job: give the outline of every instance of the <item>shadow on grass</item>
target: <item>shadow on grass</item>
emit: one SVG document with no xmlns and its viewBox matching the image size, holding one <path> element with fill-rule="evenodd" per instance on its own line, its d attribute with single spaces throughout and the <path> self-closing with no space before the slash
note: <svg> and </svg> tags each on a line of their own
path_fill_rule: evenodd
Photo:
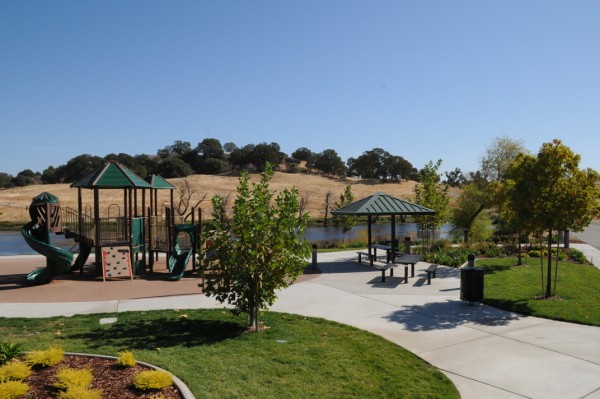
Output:
<svg viewBox="0 0 600 399">
<path fill-rule="evenodd" d="M 213 320 L 192 320 L 179 318 L 175 319 L 162 318 L 154 320 L 138 320 L 130 322 L 122 322 L 111 325 L 110 328 L 98 328 L 88 332 L 78 333 L 63 337 L 66 338 L 84 340 L 89 347 L 94 348 L 109 346 L 136 349 L 146 349 L 176 347 L 191 347 L 214 344 L 241 335 L 246 328 L 240 324 L 231 321 Z"/>
<path fill-rule="evenodd" d="M 518 266 L 506 265 L 500 265 L 486 264 L 484 265 L 477 265 L 477 267 L 482 269 L 484 270 L 484 274 L 493 274 L 506 271 Z"/>
<path fill-rule="evenodd" d="M 477 325 L 490 327 L 507 325 L 513 321 L 521 319 L 524 316 L 514 313 L 505 311 L 477 303 L 471 305 L 467 302 L 451 300 L 444 302 L 438 302 L 419 305 L 404 306 L 401 310 L 395 311 L 390 314 L 386 317 L 389 321 L 403 325 L 404 329 L 415 332 L 424 331 L 445 330 L 454 329 L 464 324 L 471 323 Z"/>
</svg>

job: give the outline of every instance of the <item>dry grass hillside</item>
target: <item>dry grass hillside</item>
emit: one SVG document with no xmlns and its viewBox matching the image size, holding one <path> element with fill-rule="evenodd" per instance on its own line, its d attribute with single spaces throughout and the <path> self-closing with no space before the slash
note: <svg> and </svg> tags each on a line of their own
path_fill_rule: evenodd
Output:
<svg viewBox="0 0 600 399">
<path fill-rule="evenodd" d="M 400 183 L 382 183 L 376 180 L 361 180 L 348 178 L 343 180 L 307 174 L 292 174 L 276 172 L 269 186 L 276 191 L 295 186 L 306 201 L 306 210 L 313 219 L 323 218 L 325 214 L 325 198 L 330 192 L 330 207 L 333 208 L 333 204 L 337 200 L 347 184 L 351 185 L 355 199 L 359 199 L 379 191 L 404 199 L 411 200 L 414 196 L 415 181 L 404 181 Z M 32 198 L 45 191 L 49 192 L 58 197 L 62 205 L 77 209 L 77 189 L 70 188 L 68 184 L 58 184 L 54 185 L 35 185 L 24 187 L 0 190 L 0 222 L 10 222 L 17 223 L 29 221 L 27 208 L 31 202 Z M 209 218 L 211 214 L 210 198 L 216 194 L 229 198 L 228 203 L 230 208 L 235 198 L 239 178 L 235 176 L 194 175 L 186 178 L 190 190 L 184 190 L 185 183 L 184 179 L 168 179 L 172 184 L 178 187 L 174 195 L 176 205 L 180 193 L 184 192 L 193 193 L 191 201 L 194 205 L 199 199 L 204 198 L 198 207 L 202 208 L 203 217 Z M 122 208 L 123 200 L 123 192 L 119 190 L 100 190 L 101 211 L 105 216 L 109 205 L 116 204 Z M 82 190 L 83 204 L 91 209 L 93 205 L 93 196 L 91 190 Z M 160 190 L 158 194 L 158 201 L 162 204 L 170 202 L 168 190 Z M 252 175 L 252 180 L 258 180 L 260 175 Z M 456 197 L 456 191 L 452 191 L 451 196 Z M 141 194 L 137 196 L 141 205 Z"/>
</svg>

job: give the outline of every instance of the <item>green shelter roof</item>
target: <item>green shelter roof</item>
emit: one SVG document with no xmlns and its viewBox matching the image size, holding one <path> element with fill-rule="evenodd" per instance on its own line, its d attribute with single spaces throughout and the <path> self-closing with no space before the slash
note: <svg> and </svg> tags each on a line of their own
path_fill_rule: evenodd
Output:
<svg viewBox="0 0 600 399">
<path fill-rule="evenodd" d="M 144 178 L 144 180 L 149 183 L 152 187 L 152 188 L 159 189 L 171 189 L 171 190 L 175 189 L 175 186 L 170 183 L 159 175 L 150 175 Z"/>
<path fill-rule="evenodd" d="M 354 215 L 358 216 L 379 215 L 432 215 L 437 212 L 420 205 L 409 202 L 392 196 L 382 192 L 378 192 L 370 196 L 347 205 L 332 211 L 332 214 L 343 215 Z"/>
<path fill-rule="evenodd" d="M 105 188 L 109 189 L 124 188 L 151 188 L 151 185 L 143 179 L 121 164 L 112 162 L 105 164 L 103 168 L 98 169 L 82 179 L 72 184 L 71 187 L 84 188 Z"/>
</svg>

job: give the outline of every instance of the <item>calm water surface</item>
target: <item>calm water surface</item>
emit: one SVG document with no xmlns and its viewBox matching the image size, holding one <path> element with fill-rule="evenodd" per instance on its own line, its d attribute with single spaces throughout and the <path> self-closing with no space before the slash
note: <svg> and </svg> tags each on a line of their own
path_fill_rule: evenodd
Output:
<svg viewBox="0 0 600 399">
<path fill-rule="evenodd" d="M 33 249 L 31 249 L 25 241 L 20 231 L 0 231 L 0 256 L 20 255 L 37 254 Z M 55 246 L 67 249 L 71 248 L 76 243 L 71 239 L 66 239 L 61 235 L 51 235 L 51 244 Z"/>
<path fill-rule="evenodd" d="M 351 240 L 360 239 L 367 242 L 367 225 L 357 225 L 351 231 L 344 234 L 339 230 L 333 226 L 323 227 L 308 227 L 305 232 L 304 236 L 309 242 L 319 244 L 340 240 Z M 20 231 L 0 231 L 0 256 L 36 254 L 26 243 Z M 410 236 L 413 240 L 419 236 L 418 232 L 417 225 L 413 223 L 401 223 L 396 225 L 396 235 L 401 244 L 406 236 Z M 388 224 L 376 224 L 372 226 L 372 234 L 374 240 L 390 240 L 391 226 Z M 66 239 L 61 235 L 51 235 L 51 241 L 52 245 L 62 247 L 68 249 L 74 245 L 73 239 Z M 436 236 L 446 237 L 450 229 L 450 225 L 444 225 L 440 232 L 436 232 Z"/>
</svg>

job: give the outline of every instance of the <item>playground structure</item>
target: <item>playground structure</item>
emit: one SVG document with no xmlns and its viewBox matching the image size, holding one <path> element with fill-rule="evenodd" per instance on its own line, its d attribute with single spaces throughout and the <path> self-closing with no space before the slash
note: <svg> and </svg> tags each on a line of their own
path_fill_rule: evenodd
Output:
<svg viewBox="0 0 600 399">
<path fill-rule="evenodd" d="M 22 233 L 26 241 L 33 249 L 46 257 L 46 267 L 29 273 L 27 281 L 37 284 L 48 283 L 58 274 L 79 270 L 82 274 L 89 256 L 94 249 L 96 276 L 109 277 L 126 277 L 152 271 L 160 252 L 166 253 L 170 280 L 180 280 L 190 262 L 194 271 L 201 222 L 201 210 L 198 208 L 198 224 L 195 217 L 196 208 L 186 215 L 175 215 L 173 204 L 173 191 L 175 187 L 160 176 L 153 175 L 143 179 L 122 165 L 115 163 L 109 163 L 70 186 L 78 189 L 78 210 L 61 206 L 57 198 L 50 193 L 43 193 L 34 198 L 30 207 L 31 221 L 23 227 Z M 77 245 L 78 256 L 73 263 L 73 251 L 51 246 L 50 237 L 52 232 L 73 239 Z M 101 210 L 100 190 L 123 190 L 123 207 L 113 203 Z M 158 202 L 158 190 L 170 190 L 170 201 L 161 207 Z M 93 207 L 83 204 L 83 189 L 93 190 Z M 146 200 L 149 192 L 149 203 L 147 207 Z"/>
</svg>

